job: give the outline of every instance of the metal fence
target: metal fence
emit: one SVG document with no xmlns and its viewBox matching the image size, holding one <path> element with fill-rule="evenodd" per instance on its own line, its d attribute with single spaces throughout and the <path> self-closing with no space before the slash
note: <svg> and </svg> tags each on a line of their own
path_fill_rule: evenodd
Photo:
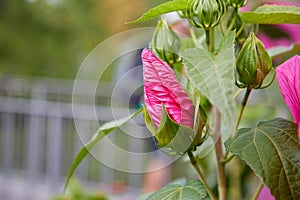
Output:
<svg viewBox="0 0 300 200">
<path fill-rule="evenodd" d="M 75 94 L 72 92 L 73 81 L 69 80 L 40 78 L 8 77 L 2 77 L 0 80 L 0 199 L 20 200 L 25 199 L 48 199 L 52 196 L 61 192 L 64 181 L 72 161 L 75 155 L 82 146 L 82 142 L 79 138 L 75 127 L 74 120 L 79 123 L 81 131 L 86 132 L 86 139 L 89 139 L 98 126 L 98 122 L 102 123 L 112 119 L 113 115 L 110 105 L 110 96 L 114 84 L 102 82 L 94 97 L 96 105 L 88 104 L 84 104 L 76 105 L 82 107 L 82 113 L 75 120 L 72 111 L 72 95 L 78 98 L 90 98 L 85 92 L 91 83 L 88 81 L 82 81 L 82 90 Z M 142 184 L 143 178 L 143 174 L 128 174 L 114 170 L 102 164 L 89 155 L 80 166 L 76 172 L 76 176 L 86 185 L 90 184 L 95 185 L 104 190 L 110 190 L 109 186 L 114 184 L 116 181 L 121 182 L 129 188 L 139 188 Z M 109 138 L 117 144 L 120 141 L 126 144 L 128 148 L 134 148 L 134 152 L 143 152 L 147 146 L 147 141 L 140 139 L 132 139 L 126 135 L 119 138 L 113 133 Z M 145 160 L 139 160 L 130 158 L 124 158 L 127 162 L 128 168 L 133 167 L 142 170 L 145 166 Z M 112 160 L 119 159 L 115 152 L 108 149 L 102 149 L 106 151 L 105 156 Z M 92 110 L 91 109 L 99 113 L 97 122 L 84 110 Z M 128 108 L 118 107 L 118 113 L 125 116 L 128 112 Z M 129 123 L 127 130 L 131 127 Z M 108 148 L 104 146 L 100 148 Z"/>
</svg>

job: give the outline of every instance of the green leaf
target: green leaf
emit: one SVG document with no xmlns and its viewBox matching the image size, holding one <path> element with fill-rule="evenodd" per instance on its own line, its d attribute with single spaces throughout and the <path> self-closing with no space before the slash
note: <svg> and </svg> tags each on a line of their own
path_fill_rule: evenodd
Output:
<svg viewBox="0 0 300 200">
<path fill-rule="evenodd" d="M 232 153 L 236 155 L 243 160 L 253 169 L 256 174 L 262 178 L 264 184 L 266 184 L 270 189 L 272 194 L 278 199 L 286 200 L 289 199 L 300 199 L 300 146 L 297 134 L 297 125 L 290 121 L 279 118 L 273 119 L 273 120 L 261 122 L 253 129 L 247 128 L 239 129 L 235 138 L 227 140 L 225 143 L 226 148 Z"/>
<path fill-rule="evenodd" d="M 241 14 L 241 18 L 244 23 L 261 24 L 300 24 L 300 7 L 288 6 L 269 5 L 265 5 L 260 7 L 259 7 L 255 10 L 252 12 L 245 12 Z"/>
<path fill-rule="evenodd" d="M 205 50 L 200 48 L 187 49 L 180 55 L 183 57 L 183 61 L 186 66 L 188 78 L 190 79 L 192 85 L 214 105 L 216 106 L 227 121 L 227 128 L 228 132 L 233 131 L 235 126 L 236 120 L 236 109 L 234 97 L 235 82 L 234 73 L 235 60 L 234 57 L 234 41 L 235 33 L 231 32 L 228 36 L 224 38 L 220 43 L 217 56 L 215 57 Z"/>
<path fill-rule="evenodd" d="M 132 114 L 128 117 L 124 118 L 114 121 L 103 124 L 96 132 L 90 141 L 86 144 L 81 149 L 77 154 L 70 168 L 66 181 L 64 188 L 64 192 L 65 191 L 74 172 L 83 159 L 87 156 L 91 149 L 103 138 L 112 131 L 117 128 L 121 126 L 137 115 L 144 110 L 141 108 L 134 113 Z"/>
<path fill-rule="evenodd" d="M 205 199 L 209 199 L 208 194 L 207 196 L 207 191 L 204 185 L 201 181 L 197 180 L 191 180 L 184 186 L 182 186 L 178 184 L 171 184 L 166 186 L 159 190 L 160 191 L 155 192 L 148 197 L 147 200 L 156 200 L 160 199 L 169 200 L 182 200 L 195 199 L 200 200 Z"/>
<path fill-rule="evenodd" d="M 151 9 L 144 14 L 142 16 L 135 20 L 130 22 L 128 22 L 128 24 L 139 23 L 156 17 L 166 13 L 183 10 L 187 8 L 187 0 L 172 0 L 174 1 L 169 1 L 165 3 L 159 5 Z"/>
</svg>

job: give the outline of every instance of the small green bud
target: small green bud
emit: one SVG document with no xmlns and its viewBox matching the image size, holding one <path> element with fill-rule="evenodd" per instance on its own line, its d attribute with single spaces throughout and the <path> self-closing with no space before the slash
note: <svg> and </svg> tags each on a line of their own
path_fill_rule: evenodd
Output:
<svg viewBox="0 0 300 200">
<path fill-rule="evenodd" d="M 247 0 L 229 0 L 229 4 L 233 7 L 236 8 L 243 7 L 245 4 L 246 6 Z"/>
<path fill-rule="evenodd" d="M 188 18 L 192 25 L 196 27 L 204 28 L 206 29 L 217 26 L 222 20 L 225 14 L 227 9 L 226 4 L 224 0 L 194 0 L 190 5 L 190 12 L 188 12 L 189 17 Z"/>
<path fill-rule="evenodd" d="M 179 55 L 178 55 L 181 45 L 180 39 L 178 35 L 172 30 L 170 29 L 165 20 L 161 19 L 158 23 L 154 33 L 153 38 L 150 45 L 152 50 L 156 53 L 159 57 L 160 58 L 171 66 L 181 61 Z"/>
<path fill-rule="evenodd" d="M 261 88 L 263 81 L 272 68 L 272 61 L 262 42 L 257 38 L 252 31 L 247 39 L 246 39 L 242 48 L 238 55 L 236 63 L 238 77 L 237 84 L 240 87 L 246 87 L 249 89 L 254 89 Z"/>
</svg>

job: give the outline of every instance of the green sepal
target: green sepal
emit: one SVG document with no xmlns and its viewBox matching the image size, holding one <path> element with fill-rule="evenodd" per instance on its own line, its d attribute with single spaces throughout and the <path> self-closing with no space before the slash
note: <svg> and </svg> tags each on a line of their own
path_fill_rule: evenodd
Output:
<svg viewBox="0 0 300 200">
<path fill-rule="evenodd" d="M 152 121 L 150 117 L 146 108 L 146 106 L 143 106 L 143 115 L 145 122 L 146 126 L 150 132 L 154 135 L 155 135 L 157 131 L 157 127 L 155 125 Z"/>
<path fill-rule="evenodd" d="M 162 106 L 162 116 L 160 124 L 158 128 L 154 125 L 146 109 L 144 107 L 144 116 L 146 125 L 149 130 L 154 136 L 158 142 L 158 146 L 172 155 L 172 151 L 175 154 L 182 155 L 187 151 L 194 148 L 199 145 L 202 144 L 206 137 L 203 137 L 202 130 L 204 126 L 202 122 L 200 127 L 195 131 L 189 127 L 181 125 L 171 119 L 166 110 L 164 106 Z"/>
</svg>

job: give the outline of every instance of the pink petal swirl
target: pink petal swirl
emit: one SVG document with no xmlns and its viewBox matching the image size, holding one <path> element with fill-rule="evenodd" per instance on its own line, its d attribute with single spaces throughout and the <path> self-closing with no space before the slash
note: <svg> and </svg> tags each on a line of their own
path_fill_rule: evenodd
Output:
<svg viewBox="0 0 300 200">
<path fill-rule="evenodd" d="M 182 88 L 180 84 L 176 78 L 174 73 L 172 69 L 164 62 L 157 57 L 153 52 L 146 48 L 142 51 L 142 56 L 144 80 L 144 95 L 146 107 L 150 117 L 156 126 L 159 127 L 162 115 L 162 105 L 164 105 L 169 116 L 175 121 L 180 124 L 188 127 L 193 128 L 194 120 L 194 106 L 192 102 L 187 94 Z"/>
</svg>

